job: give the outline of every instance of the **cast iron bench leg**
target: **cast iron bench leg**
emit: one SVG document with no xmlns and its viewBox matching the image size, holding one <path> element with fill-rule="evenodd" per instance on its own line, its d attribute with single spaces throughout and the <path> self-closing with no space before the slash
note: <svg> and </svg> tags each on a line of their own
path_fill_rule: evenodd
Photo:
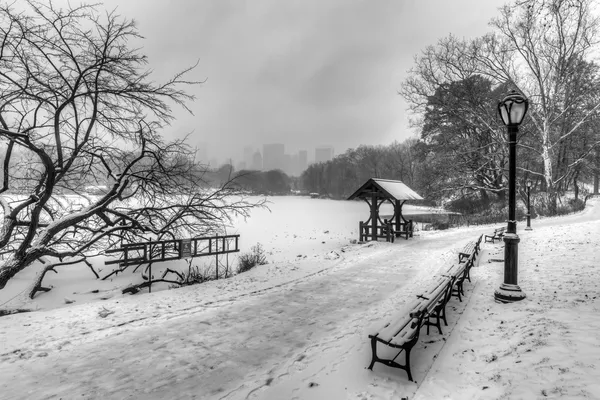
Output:
<svg viewBox="0 0 600 400">
<path fill-rule="evenodd" d="M 405 360 L 405 369 L 407 373 L 409 381 L 411 381 L 412 383 L 413 380 L 410 367 L 410 352 L 412 348 L 412 346 L 405 350 L 406 357 Z"/>
<path fill-rule="evenodd" d="M 462 296 L 461 298 L 462 288 L 462 281 L 459 281 L 457 284 L 457 295 L 459 299 L 460 302 L 462 302 Z"/>
<path fill-rule="evenodd" d="M 387 366 L 404 370 L 407 372 L 408 377 L 409 381 L 413 381 L 411 372 L 410 367 L 410 351 L 416 342 L 417 341 L 413 339 L 406 347 L 402 347 L 400 351 L 393 360 L 386 360 L 378 358 L 376 354 L 376 345 L 377 341 L 375 338 L 371 338 L 372 356 L 372 360 L 368 368 L 371 371 L 375 362 L 379 362 Z M 401 365 L 394 361 L 398 357 L 403 350 L 405 353 L 405 365 Z"/>
<path fill-rule="evenodd" d="M 428 320 L 426 324 L 427 326 L 427 335 L 429 335 L 430 327 L 432 325 L 437 327 L 440 334 L 443 334 L 440 321 L 441 319 L 439 311 L 438 313 L 437 311 L 436 315 L 430 316 L 429 315 Z M 430 320 L 430 318 L 436 318 L 436 322 L 434 323 L 433 324 Z"/>
<path fill-rule="evenodd" d="M 376 354 L 376 351 L 377 341 L 375 338 L 371 338 L 372 356 L 372 360 L 368 368 L 370 370 L 372 370 L 373 366 L 376 361 L 379 361 L 379 359 Z"/>
<path fill-rule="evenodd" d="M 445 326 L 448 326 L 447 319 L 446 321 L 446 317 L 445 304 L 444 307 L 442 309 L 442 318 L 444 322 Z"/>
</svg>

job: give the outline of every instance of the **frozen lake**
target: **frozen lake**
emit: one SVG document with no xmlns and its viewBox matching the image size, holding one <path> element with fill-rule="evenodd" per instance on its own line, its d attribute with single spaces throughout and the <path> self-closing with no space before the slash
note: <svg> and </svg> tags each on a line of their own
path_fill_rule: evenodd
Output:
<svg viewBox="0 0 600 400">
<path fill-rule="evenodd" d="M 268 209 L 254 209 L 250 218 L 237 220 L 234 225 L 227 230 L 227 234 L 240 234 L 240 252 L 220 257 L 220 263 L 236 268 L 238 255 L 249 252 L 259 242 L 265 251 L 268 264 L 280 264 L 283 269 L 292 264 L 312 262 L 321 265 L 324 261 L 337 259 L 343 247 L 349 245 L 351 240 L 357 240 L 359 221 L 366 221 L 369 217 L 369 208 L 364 201 L 352 201 L 317 199 L 299 196 L 277 196 L 268 198 Z M 141 269 L 134 273 L 134 268 L 130 268 L 125 272 L 106 280 L 97 280 L 85 264 L 79 264 L 72 266 L 59 268 L 59 274 L 48 274 L 44 279 L 45 285 L 54 287 L 51 292 L 39 295 L 41 308 L 51 308 L 65 306 L 65 297 L 74 300 L 79 304 L 113 296 L 122 297 L 121 290 L 129 285 L 142 282 Z M 16 275 L 0 293 L 0 305 L 27 289 L 43 265 L 36 263 Z M 186 272 L 188 267 L 185 260 L 154 264 L 153 275 L 158 277 L 168 268 Z M 113 270 L 114 265 L 105 265 L 103 256 L 90 260 L 102 278 Z M 212 268 L 214 261 L 214 257 L 199 257 L 194 259 L 193 265 Z M 408 216 L 412 213 L 422 213 L 425 208 L 404 205 L 403 209 Z M 391 215 L 393 211 L 390 203 L 381 206 L 381 215 Z M 153 291 L 160 291 L 170 287 L 166 282 L 153 285 Z M 69 198 L 71 204 L 85 206 L 77 197 Z M 252 197 L 248 199 L 258 201 L 261 197 Z"/>
<path fill-rule="evenodd" d="M 240 248 L 242 252 L 246 252 L 257 243 L 261 243 L 269 255 L 268 260 L 273 261 L 285 261 L 290 252 L 290 247 L 295 250 L 294 257 L 317 254 L 338 249 L 343 246 L 349 244 L 351 239 L 358 239 L 358 229 L 360 221 L 366 221 L 369 217 L 369 207 L 364 201 L 352 201 L 321 199 L 313 199 L 303 196 L 275 196 L 268 197 L 270 210 L 258 209 L 253 211 L 251 217 L 245 221 L 239 220 L 234 228 L 228 229 L 228 234 L 240 234 Z M 407 216 L 412 213 L 423 212 L 424 208 L 405 205 L 402 210 Z M 381 215 L 393 215 L 393 207 L 387 203 L 381 206 L 380 211 Z"/>
</svg>

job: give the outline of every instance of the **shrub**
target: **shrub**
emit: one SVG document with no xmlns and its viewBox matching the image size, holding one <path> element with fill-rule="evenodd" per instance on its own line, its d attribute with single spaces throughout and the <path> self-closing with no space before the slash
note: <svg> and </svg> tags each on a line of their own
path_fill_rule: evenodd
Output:
<svg viewBox="0 0 600 400">
<path fill-rule="evenodd" d="M 564 215 L 580 211 L 584 209 L 585 207 L 585 202 L 579 199 L 570 199 L 567 203 L 566 205 L 558 205 L 556 215 Z"/>
<path fill-rule="evenodd" d="M 248 271 L 258 265 L 263 265 L 268 264 L 263 247 L 260 243 L 259 243 L 251 248 L 251 252 L 242 254 L 239 259 L 237 273 L 242 273 Z"/>
<path fill-rule="evenodd" d="M 449 228 L 449 224 L 450 223 L 441 221 L 435 220 L 430 223 L 431 228 L 437 230 L 444 230 Z"/>
<path fill-rule="evenodd" d="M 582 200 L 578 198 L 579 199 L 572 199 L 568 201 L 569 206 L 572 210 L 572 212 L 576 212 L 581 211 L 585 208 L 585 201 Z"/>
<path fill-rule="evenodd" d="M 465 196 L 451 201 L 446 204 L 445 208 L 451 211 L 456 212 L 463 214 L 474 214 L 487 211 L 493 206 L 493 202 L 489 198 L 485 199 L 474 197 L 469 197 Z"/>
<path fill-rule="evenodd" d="M 191 267 L 191 261 L 189 266 L 188 264 L 188 271 L 184 274 L 184 278 L 180 280 L 182 286 L 192 285 L 197 284 L 203 283 L 215 279 L 214 274 L 210 274 L 208 270 L 201 271 L 198 266 Z"/>
</svg>

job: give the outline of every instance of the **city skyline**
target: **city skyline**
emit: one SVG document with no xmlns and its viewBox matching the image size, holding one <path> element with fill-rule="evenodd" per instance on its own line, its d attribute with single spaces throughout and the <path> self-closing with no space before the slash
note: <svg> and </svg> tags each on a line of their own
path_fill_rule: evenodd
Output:
<svg viewBox="0 0 600 400">
<path fill-rule="evenodd" d="M 197 149 L 197 158 L 206 164 L 208 164 L 211 169 L 218 168 L 224 165 L 231 165 L 237 170 L 256 170 L 265 171 L 273 169 L 281 169 L 287 174 L 293 176 L 298 176 L 310 165 L 317 162 L 325 162 L 331 160 L 336 156 L 334 146 L 317 146 L 311 149 L 304 149 L 288 151 L 285 143 L 270 143 L 258 145 L 248 145 L 244 146 L 238 151 L 234 151 L 232 156 L 221 159 L 210 155 L 210 150 L 206 143 L 200 143 Z"/>
</svg>

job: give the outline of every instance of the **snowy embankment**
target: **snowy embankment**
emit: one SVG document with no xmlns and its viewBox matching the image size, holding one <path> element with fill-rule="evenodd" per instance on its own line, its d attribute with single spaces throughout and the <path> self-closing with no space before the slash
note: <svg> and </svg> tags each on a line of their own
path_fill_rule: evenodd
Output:
<svg viewBox="0 0 600 400">
<path fill-rule="evenodd" d="M 595 202 L 581 214 L 543 221 L 531 231 L 520 230 L 519 281 L 528 298 L 512 305 L 495 304 L 492 293 L 502 280 L 503 264 L 488 261 L 502 257 L 502 243 L 486 244 L 472 273 L 472 283 L 465 283 L 466 299 L 461 303 L 454 297 L 448 305 L 449 325 L 442 336 L 433 330 L 428 337 L 423 330 L 411 362 L 416 383 L 408 381 L 404 372 L 378 364 L 369 372 L 370 348 L 366 335 L 414 298 L 438 271 L 456 261 L 456 252 L 480 233 L 491 233 L 492 227 L 463 228 L 440 232 L 421 232 L 413 240 L 345 246 L 337 251 L 339 259 L 327 253 L 297 261 L 283 261 L 266 265 L 234 278 L 176 290 L 119 298 L 33 313 L 17 314 L 0 318 L 0 391 L 3 399 L 81 398 L 90 399 L 136 398 L 151 399 L 323 399 L 459 398 L 539 398 L 564 396 L 568 398 L 600 398 L 595 361 L 600 359 L 600 324 L 598 309 L 600 206 Z"/>
</svg>

